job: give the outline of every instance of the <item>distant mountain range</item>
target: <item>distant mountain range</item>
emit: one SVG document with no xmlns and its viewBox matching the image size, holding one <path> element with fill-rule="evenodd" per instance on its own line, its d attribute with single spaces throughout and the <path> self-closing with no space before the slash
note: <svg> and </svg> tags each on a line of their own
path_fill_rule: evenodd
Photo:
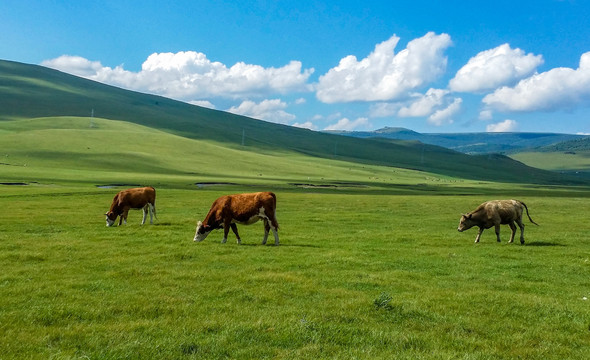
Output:
<svg viewBox="0 0 590 360">
<path fill-rule="evenodd" d="M 400 140 L 414 140 L 424 143 L 443 147 L 468 154 L 477 154 L 498 153 L 507 154 L 532 149 L 540 151 L 547 147 L 552 147 L 553 151 L 567 151 L 572 146 L 576 146 L 578 150 L 590 148 L 590 136 L 569 134 L 549 133 L 427 133 L 416 132 L 408 129 L 396 127 L 386 127 L 381 129 L 373 131 L 330 131 L 330 133 L 360 138 L 380 138 Z"/>
</svg>

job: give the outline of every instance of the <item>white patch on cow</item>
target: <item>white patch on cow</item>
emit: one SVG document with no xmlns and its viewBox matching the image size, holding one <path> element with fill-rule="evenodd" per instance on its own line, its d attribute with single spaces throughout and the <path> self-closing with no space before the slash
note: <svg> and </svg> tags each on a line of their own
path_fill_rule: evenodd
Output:
<svg viewBox="0 0 590 360">
<path fill-rule="evenodd" d="M 195 242 L 199 242 L 204 240 L 209 234 L 212 231 L 201 232 L 200 234 L 200 230 L 203 226 L 203 222 L 199 221 L 196 228 L 196 231 L 194 239 Z"/>
<path fill-rule="evenodd" d="M 108 215 L 106 218 L 106 225 L 107 227 L 111 227 L 115 222 L 115 221 L 108 218 Z"/>
</svg>

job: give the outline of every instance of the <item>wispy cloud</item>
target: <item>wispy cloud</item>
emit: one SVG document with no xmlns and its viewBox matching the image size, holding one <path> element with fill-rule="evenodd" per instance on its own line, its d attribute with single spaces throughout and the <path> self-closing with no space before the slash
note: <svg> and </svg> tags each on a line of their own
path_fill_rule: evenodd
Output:
<svg viewBox="0 0 590 360">
<path fill-rule="evenodd" d="M 367 129 L 370 125 L 368 118 L 363 117 L 352 121 L 347 118 L 340 119 L 337 123 L 327 126 L 324 130 L 343 130 L 348 131 L 357 130 L 360 128 Z"/>
<path fill-rule="evenodd" d="M 286 112 L 287 104 L 279 99 L 272 99 L 270 100 L 264 100 L 258 103 L 248 100 L 242 102 L 239 106 L 233 107 L 227 110 L 229 112 L 272 122 L 286 124 L 296 119 L 295 115 Z"/>
<path fill-rule="evenodd" d="M 461 105 L 463 100 L 460 98 L 455 98 L 453 102 L 444 109 L 438 110 L 428 117 L 428 122 L 434 125 L 439 126 L 446 124 L 453 123 L 453 116 L 457 114 L 461 109 Z"/>
</svg>

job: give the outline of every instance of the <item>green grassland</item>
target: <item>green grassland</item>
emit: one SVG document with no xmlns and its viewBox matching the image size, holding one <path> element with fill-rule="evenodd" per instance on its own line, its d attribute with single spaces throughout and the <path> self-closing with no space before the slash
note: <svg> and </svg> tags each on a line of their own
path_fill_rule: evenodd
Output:
<svg viewBox="0 0 590 360">
<path fill-rule="evenodd" d="M 131 123 L 94 118 L 55 117 L 0 122 L 0 182 L 30 185 L 0 185 L 0 207 L 5 209 L 0 219 L 0 333 L 1 358 L 106 359 L 184 358 L 369 359 L 381 358 L 422 359 L 587 358 L 590 354 L 590 291 L 587 275 L 590 265 L 590 243 L 586 208 L 590 192 L 586 186 L 542 185 L 476 181 L 413 170 L 308 156 L 295 151 L 262 152 L 184 137 Z M 222 194 L 272 189 L 277 194 L 281 247 L 262 246 L 262 224 L 240 227 L 243 243 L 220 244 L 221 232 L 214 232 L 202 243 L 193 243 L 196 221 L 203 218 L 214 199 Z M 473 244 L 476 230 L 458 234 L 456 227 L 461 214 L 490 198 L 517 197 L 526 202 L 538 227 L 527 223 L 525 246 L 507 243 L 509 228 L 502 228 L 503 243 L 497 244 L 492 230 L 486 231 L 480 244 Z M 103 189 L 96 184 L 154 185 L 157 189 L 158 218 L 153 225 L 140 226 L 141 212 L 131 212 L 128 225 L 107 229 L 103 216 L 114 194 L 126 185 Z M 195 183 L 227 183 L 198 187 Z"/>
<path fill-rule="evenodd" d="M 512 158 L 537 168 L 575 175 L 583 175 L 587 177 L 590 176 L 590 150 L 580 150 L 576 151 L 566 151 L 544 152 L 524 152 L 511 155 Z"/>
<path fill-rule="evenodd" d="M 131 212 L 127 226 L 106 228 L 103 215 L 116 189 L 98 189 L 82 185 L 55 189 L 51 192 L 39 186 L 1 187 L 0 205 L 6 210 L 0 220 L 0 290 L 0 344 L 2 359 L 39 358 L 69 359 L 76 358 L 104 359 L 187 358 L 202 359 L 241 358 L 314 359 L 322 358 L 481 359 L 582 359 L 590 357 L 590 313 L 588 273 L 590 269 L 590 224 L 584 211 L 588 198 L 535 196 L 523 197 L 539 227 L 527 223 L 525 246 L 507 243 L 509 228 L 502 227 L 503 243 L 496 243 L 493 231 L 486 231 L 480 244 L 473 244 L 476 231 L 456 232 L 459 216 L 495 194 L 473 196 L 354 194 L 277 190 L 281 246 L 261 246 L 262 224 L 240 227 L 243 243 L 220 244 L 221 232 L 213 232 L 203 243 L 193 243 L 195 220 L 202 218 L 217 195 L 246 189 L 236 187 L 197 189 L 157 189 L 158 218 L 154 225 L 140 225 L 141 211 Z"/>
</svg>

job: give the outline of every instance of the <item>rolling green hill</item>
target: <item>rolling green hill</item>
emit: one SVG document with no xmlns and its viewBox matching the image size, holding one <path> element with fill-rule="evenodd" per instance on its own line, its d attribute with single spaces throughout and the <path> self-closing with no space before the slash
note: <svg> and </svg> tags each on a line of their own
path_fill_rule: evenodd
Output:
<svg viewBox="0 0 590 360">
<path fill-rule="evenodd" d="M 257 120 L 224 112 L 204 108 L 156 96 L 129 91 L 87 80 L 43 67 L 0 60 L 0 120 L 14 120 L 18 122 L 26 119 L 56 117 L 87 117 L 89 122 L 91 114 L 99 118 L 124 121 L 144 126 L 187 138 L 217 144 L 219 153 L 231 150 L 247 151 L 257 154 L 296 154 L 355 163 L 410 169 L 467 179 L 506 182 L 524 182 L 550 184 L 575 183 L 580 181 L 551 172 L 532 168 L 504 156 L 494 155 L 470 156 L 440 147 L 414 142 L 380 139 L 361 139 L 317 132 Z M 107 159 L 120 144 L 130 141 L 128 137 L 123 139 L 103 139 L 103 153 L 96 155 Z M 132 143 L 144 153 L 158 152 L 158 144 L 138 140 Z M 29 158 L 50 156 L 51 150 L 34 152 L 34 141 L 27 153 Z M 231 165 L 220 163 L 214 158 L 206 158 L 201 166 L 219 168 Z M 285 156 L 285 161 L 276 166 L 291 166 Z M 262 159 L 254 159 L 252 163 L 258 163 Z M 178 145 L 180 153 L 185 149 Z"/>
</svg>

